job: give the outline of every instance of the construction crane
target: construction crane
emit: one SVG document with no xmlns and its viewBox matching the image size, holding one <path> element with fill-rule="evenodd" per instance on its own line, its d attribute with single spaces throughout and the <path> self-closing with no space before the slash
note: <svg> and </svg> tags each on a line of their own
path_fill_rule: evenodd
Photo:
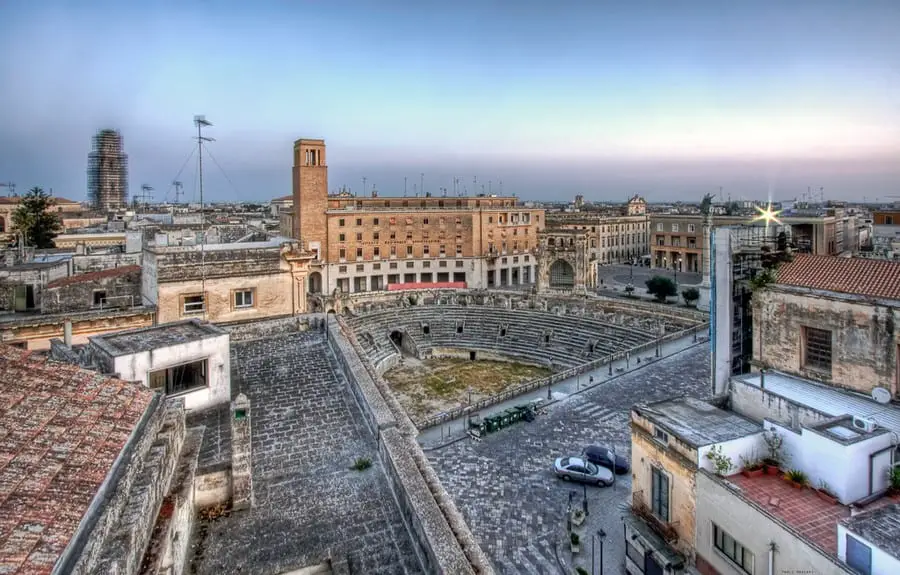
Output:
<svg viewBox="0 0 900 575">
<path fill-rule="evenodd" d="M 136 207 L 143 203 L 146 207 L 147 203 L 147 199 L 152 200 L 152 194 L 150 194 L 154 189 L 153 187 L 147 184 L 143 184 L 141 187 L 141 194 L 134 197 Z"/>
<path fill-rule="evenodd" d="M 17 185 L 13 182 L 8 182 L 6 183 L 0 183 L 0 187 L 4 187 L 8 189 L 9 190 L 8 195 L 11 197 L 16 195 L 15 189 Z"/>
</svg>

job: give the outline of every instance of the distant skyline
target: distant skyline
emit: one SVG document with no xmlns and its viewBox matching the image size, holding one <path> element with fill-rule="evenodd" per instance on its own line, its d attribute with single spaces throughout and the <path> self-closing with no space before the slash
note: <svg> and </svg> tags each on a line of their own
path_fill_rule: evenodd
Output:
<svg viewBox="0 0 900 575">
<path fill-rule="evenodd" d="M 623 201 L 636 192 L 651 201 L 696 200 L 721 188 L 734 199 L 793 199 L 812 186 L 833 199 L 858 200 L 900 195 L 900 2 L 895 0 L 691 1 L 490 2 L 306 1 L 124 3 L 111 1 L 19 0 L 0 5 L 4 31 L 0 56 L 0 182 L 14 181 L 20 193 L 37 184 L 71 200 L 85 200 L 87 156 L 92 135 L 100 128 L 120 129 L 129 158 L 131 197 L 145 184 L 155 187 L 154 200 L 175 199 L 171 183 L 193 148 L 193 114 L 204 114 L 216 125 L 209 130 L 213 160 L 205 164 L 205 193 L 209 201 L 266 200 L 291 193 L 291 143 L 298 138 L 324 138 L 328 144 L 329 188 L 362 192 L 363 176 L 384 195 L 402 195 L 405 175 L 410 196 L 425 172 L 425 191 L 438 195 L 458 177 L 469 194 L 499 190 L 527 199 L 562 201 L 580 194 L 593 201 Z M 187 201 L 196 198 L 196 154 L 181 176 Z"/>
</svg>

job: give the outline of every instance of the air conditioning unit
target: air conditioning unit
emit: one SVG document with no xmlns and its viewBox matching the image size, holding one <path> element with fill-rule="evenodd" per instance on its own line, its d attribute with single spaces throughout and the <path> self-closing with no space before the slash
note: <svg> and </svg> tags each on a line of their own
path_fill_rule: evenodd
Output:
<svg viewBox="0 0 900 575">
<path fill-rule="evenodd" d="M 866 432 L 873 432 L 876 428 L 876 424 L 873 419 L 869 418 L 858 417 L 854 416 L 852 422 L 855 429 Z"/>
</svg>

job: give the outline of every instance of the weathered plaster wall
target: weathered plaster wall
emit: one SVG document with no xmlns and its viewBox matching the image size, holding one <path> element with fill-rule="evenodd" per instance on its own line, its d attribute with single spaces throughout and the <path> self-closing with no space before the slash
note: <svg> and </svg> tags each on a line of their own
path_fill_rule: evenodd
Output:
<svg viewBox="0 0 900 575">
<path fill-rule="evenodd" d="M 634 499 L 643 501 L 647 508 L 652 509 L 651 501 L 652 493 L 652 467 L 663 470 L 669 479 L 669 502 L 670 514 L 668 522 L 678 535 L 678 540 L 673 546 L 687 557 L 693 557 L 693 548 L 695 524 L 695 474 L 698 468 L 694 463 L 697 457 L 696 450 L 682 443 L 673 436 L 669 436 L 669 444 L 665 445 L 652 437 L 653 425 L 632 412 L 632 492 Z"/>
<path fill-rule="evenodd" d="M 303 286 L 293 281 L 289 272 L 285 271 L 277 274 L 249 275 L 220 278 L 211 278 L 202 283 L 198 280 L 176 281 L 159 284 L 157 293 L 158 321 L 162 323 L 193 317 L 202 317 L 201 313 L 183 314 L 182 296 L 201 293 L 205 289 L 207 308 L 206 319 L 215 322 L 226 322 L 249 321 L 293 314 L 294 307 L 302 302 L 305 309 L 305 294 L 297 293 Z M 247 308 L 234 308 L 234 290 L 254 289 L 254 306 Z"/>
<path fill-rule="evenodd" d="M 54 287 L 45 288 L 41 298 L 41 307 L 42 313 L 62 313 L 80 311 L 87 311 L 95 308 L 94 301 L 94 292 L 98 290 L 104 291 L 107 302 L 102 307 L 117 307 L 128 308 L 141 305 L 140 284 L 142 272 L 138 269 L 125 275 L 104 278 Z"/>
<path fill-rule="evenodd" d="M 894 396 L 898 397 L 898 342 L 900 338 L 900 307 L 853 297 L 834 297 L 824 293 L 803 293 L 776 286 L 753 294 L 754 345 L 753 352 L 755 362 L 761 365 L 867 394 L 875 387 L 889 388 Z M 830 373 L 807 368 L 803 364 L 803 328 L 808 327 L 832 331 L 832 367 Z"/>
<path fill-rule="evenodd" d="M 803 425 L 811 425 L 828 418 L 825 414 L 794 403 L 783 397 L 752 385 L 733 379 L 730 384 L 729 395 L 732 409 L 744 416 L 759 422 L 768 419 L 778 422 L 789 427 Z"/>
</svg>

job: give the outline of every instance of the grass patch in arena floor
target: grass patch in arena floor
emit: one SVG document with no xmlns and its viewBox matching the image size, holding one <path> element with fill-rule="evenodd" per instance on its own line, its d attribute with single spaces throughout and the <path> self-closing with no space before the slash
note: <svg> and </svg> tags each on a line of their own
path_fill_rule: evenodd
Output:
<svg viewBox="0 0 900 575">
<path fill-rule="evenodd" d="M 553 373 L 549 369 L 517 363 L 493 361 L 472 361 L 454 358 L 435 358 L 423 360 L 405 357 L 403 363 L 388 370 L 383 376 L 410 417 L 417 424 L 433 415 L 468 404 L 470 387 L 471 401 L 475 402 L 522 383 L 547 376 Z"/>
</svg>

